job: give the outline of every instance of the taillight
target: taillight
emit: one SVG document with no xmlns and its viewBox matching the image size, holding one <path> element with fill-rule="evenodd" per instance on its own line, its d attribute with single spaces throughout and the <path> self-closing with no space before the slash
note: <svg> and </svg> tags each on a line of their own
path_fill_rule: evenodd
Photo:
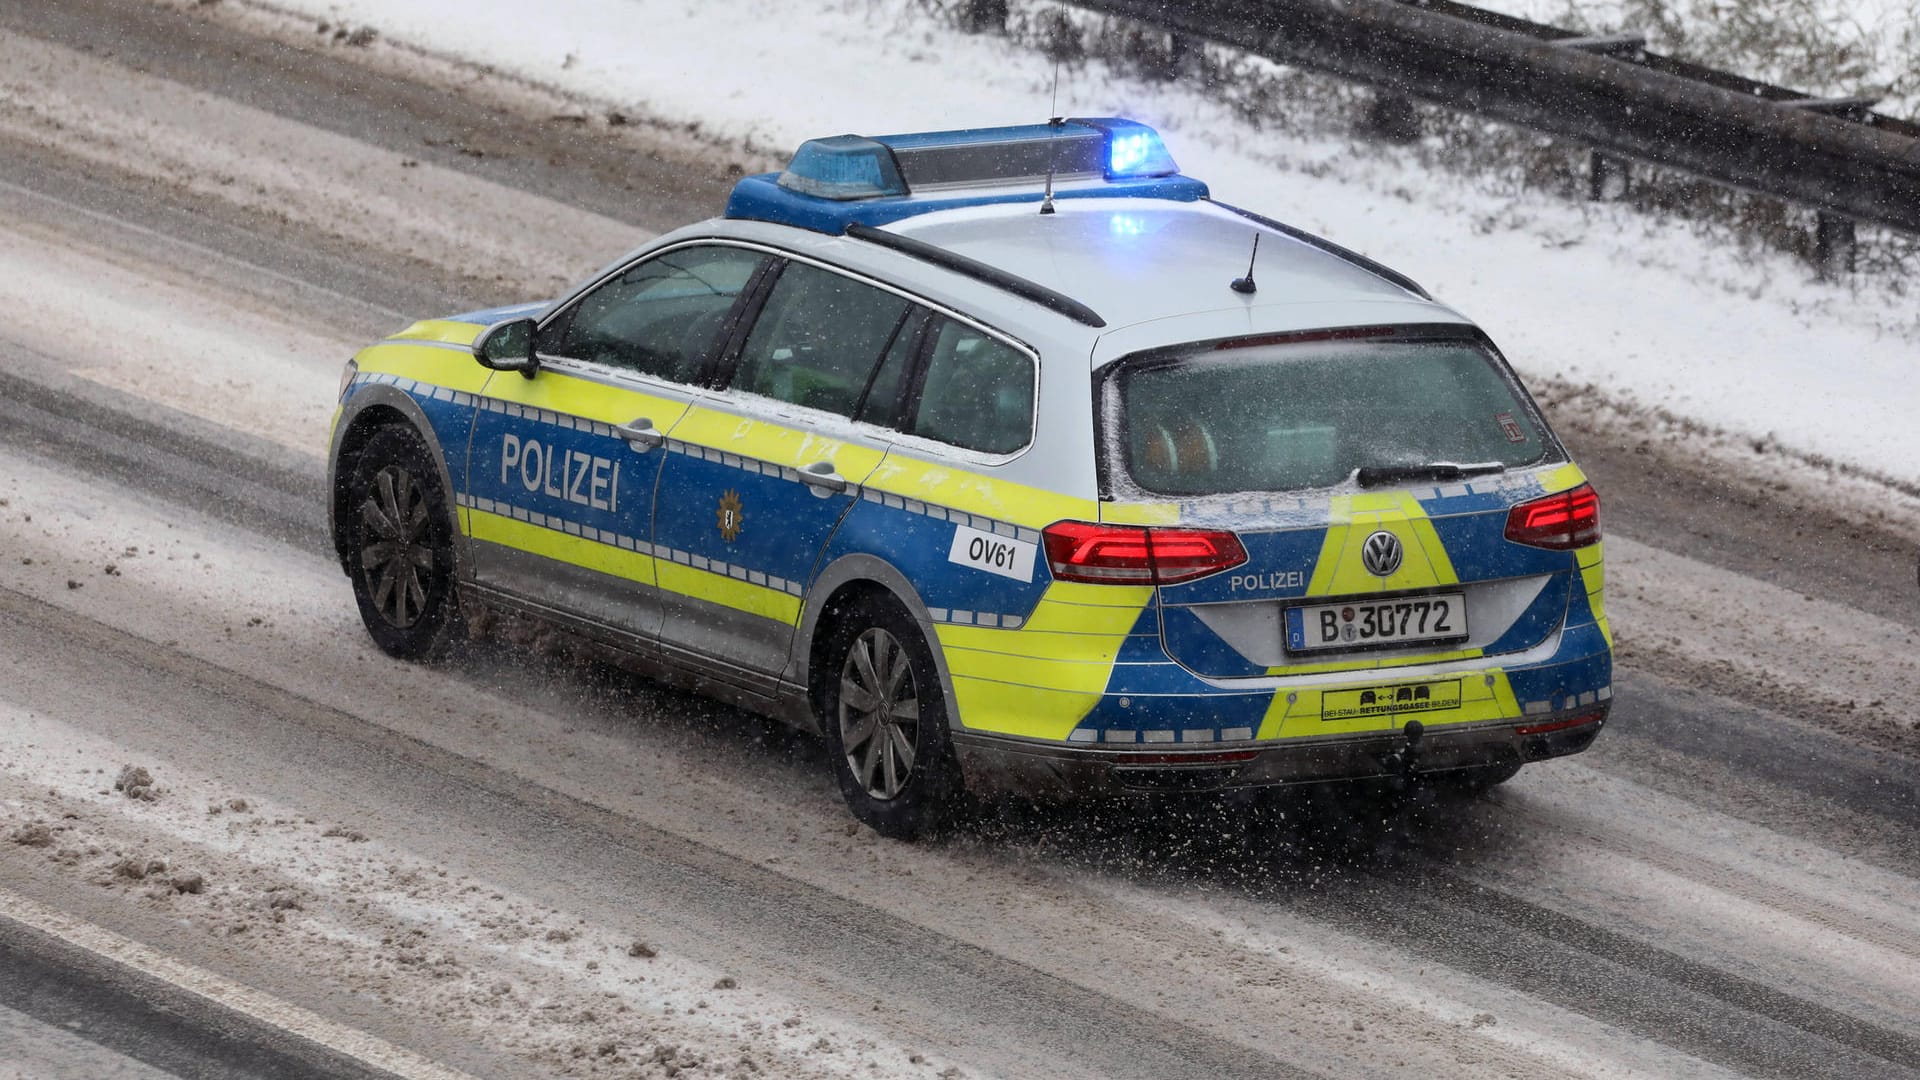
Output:
<svg viewBox="0 0 1920 1080">
<path fill-rule="evenodd" d="M 1567 550 L 1586 546 L 1601 540 L 1598 494 L 1589 484 L 1583 484 L 1573 489 L 1517 505 L 1510 510 L 1505 531 L 1506 539 L 1525 545 L 1556 550 Z"/>
<path fill-rule="evenodd" d="M 1105 525 L 1075 521 L 1061 521 L 1043 530 L 1043 541 L 1053 576 L 1060 580 L 1094 583 L 1168 585 L 1197 579 L 1244 563 L 1248 556 L 1237 536 L 1230 531 Z"/>
</svg>

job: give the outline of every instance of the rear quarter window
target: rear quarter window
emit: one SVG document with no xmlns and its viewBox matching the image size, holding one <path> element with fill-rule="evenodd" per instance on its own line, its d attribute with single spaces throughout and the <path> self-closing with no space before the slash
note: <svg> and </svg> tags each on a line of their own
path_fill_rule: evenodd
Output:
<svg viewBox="0 0 1920 1080">
<path fill-rule="evenodd" d="M 923 384 L 907 428 L 908 432 L 966 449 L 1005 455 L 1025 448 L 1031 441 L 1034 421 L 1036 374 L 1034 360 L 1023 350 L 964 323 L 940 316 L 931 330 Z"/>
</svg>

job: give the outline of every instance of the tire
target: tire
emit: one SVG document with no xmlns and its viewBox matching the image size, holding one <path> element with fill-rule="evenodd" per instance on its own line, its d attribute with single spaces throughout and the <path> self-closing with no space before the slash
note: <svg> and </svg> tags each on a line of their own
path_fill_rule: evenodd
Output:
<svg viewBox="0 0 1920 1080">
<path fill-rule="evenodd" d="M 440 472 L 421 436 L 409 426 L 391 425 L 376 431 L 352 463 L 348 478 L 346 509 L 339 527 L 346 542 L 348 570 L 363 623 L 377 646 L 397 659 L 420 660 L 440 656 L 463 624 L 454 569 L 454 521 Z"/>
<path fill-rule="evenodd" d="M 853 816 L 883 835 L 902 840 L 918 839 L 944 822 L 960 791 L 948 728 L 948 713 L 935 663 L 918 626 L 894 604 L 865 599 L 854 603 L 834 621 L 823 657 L 822 726 L 840 788 Z"/>
</svg>

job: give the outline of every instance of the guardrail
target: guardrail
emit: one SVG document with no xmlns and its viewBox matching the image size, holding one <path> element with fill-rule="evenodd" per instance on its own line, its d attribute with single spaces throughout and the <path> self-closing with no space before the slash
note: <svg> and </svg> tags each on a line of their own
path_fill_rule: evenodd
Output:
<svg viewBox="0 0 1920 1080">
<path fill-rule="evenodd" d="M 1268 58 L 1586 144 L 1594 150 L 1594 191 L 1597 197 L 1611 156 L 1687 172 L 1725 185 L 1810 206 L 1819 212 L 1816 259 L 1825 271 L 1851 268 L 1855 220 L 1920 234 L 1920 125 L 1871 111 L 1872 98 L 1824 99 L 1648 52 L 1639 35 L 1587 36 L 1442 0 L 1073 0 L 1077 7 L 1132 19 L 1182 37 L 1213 41 Z M 976 28 L 1005 13 L 1005 0 L 980 0 L 974 8 Z"/>
</svg>

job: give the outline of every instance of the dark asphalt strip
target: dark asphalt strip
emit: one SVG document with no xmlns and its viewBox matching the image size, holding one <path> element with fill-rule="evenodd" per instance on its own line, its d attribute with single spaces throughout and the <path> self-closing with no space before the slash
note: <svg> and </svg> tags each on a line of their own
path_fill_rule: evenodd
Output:
<svg viewBox="0 0 1920 1080">
<path fill-rule="evenodd" d="M 230 748 L 240 732 L 279 762 L 297 762 L 311 789 L 335 788 L 341 803 L 369 804 L 371 790 L 385 793 L 389 829 L 416 828 L 422 838 L 445 831 L 444 822 L 485 822 L 493 831 L 489 844 L 532 844 L 525 865 L 539 864 L 543 876 L 580 883 L 605 882 L 623 904 L 689 927 L 690 936 L 727 945 L 799 980 L 836 983 L 843 1000 L 873 999 L 916 1012 L 972 1045 L 1014 1048 L 1041 1061 L 1072 1061 L 1098 1075 L 1146 1078 L 1307 1077 L 1281 1061 L 978 947 L 955 940 L 848 897 L 834 895 L 676 835 L 660 832 L 603 808 L 512 777 L 491 767 L 9 590 L 0 590 L 0 671 L 11 675 L 13 701 L 53 713 L 76 705 L 100 716 L 149 715 L 156 701 L 195 721 L 173 743 L 179 752 L 200 761 L 199 739 Z M 77 681 L 93 688 L 84 703 L 73 699 Z"/>
<path fill-rule="evenodd" d="M 1675 678 L 1649 671 L 1618 669 L 1616 677 L 1616 705 L 1605 734 L 1590 755 L 1599 765 L 1612 757 L 1616 740 L 1629 752 L 1655 747 L 1669 759 L 1653 767 L 1669 774 L 1675 792 L 1690 800 L 1700 799 L 1703 777 L 1729 773 L 1792 798 L 1768 800 L 1784 820 L 1764 824 L 1805 836 L 1810 825 L 1807 804 L 1825 804 L 1835 822 L 1820 839 L 1825 846 L 1847 851 L 1849 834 L 1866 833 L 1903 859 L 1902 873 L 1920 875 L 1920 766 L 1912 758 L 1863 746 L 1807 724 L 1801 724 L 1738 701 L 1692 687 Z M 1742 818 L 1763 809 L 1750 794 L 1740 807 Z"/>
<path fill-rule="evenodd" d="M 216 293 L 231 291 L 254 298 L 263 310 L 285 309 L 301 322 L 333 326 L 346 337 L 372 341 L 399 329 L 417 317 L 474 308 L 501 298 L 498 284 L 398 259 L 370 262 L 363 253 L 335 237 L 283 218 L 268 218 L 161 183 L 129 175 L 0 135 L 0 203 L 12 220 L 165 267 L 174 275 L 207 281 Z M 185 352 L 154 355 L 155 364 L 193 363 Z"/>
<path fill-rule="evenodd" d="M 77 379 L 58 389 L 0 365 L 0 442 L 154 494 L 306 551 L 327 551 L 323 475 L 285 450 L 170 409 Z M 0 357 L 18 363 L 29 351 L 0 339 Z"/>
<path fill-rule="evenodd" d="M 1462 879 L 1448 870 L 1436 870 L 1381 885 L 1370 905 L 1329 904 L 1316 895 L 1303 904 L 1320 917 L 1355 920 L 1379 940 L 1497 982 L 1751 1076 L 1792 1078 L 1920 1075 L 1920 1040 L 1676 955 L 1599 926 Z"/>
<path fill-rule="evenodd" d="M 393 1075 L 110 960 L 28 926 L 0 917 L 0 1005 L 73 1033 L 97 1045 L 179 1077 L 206 1080 L 390 1080 Z"/>
<path fill-rule="evenodd" d="M 486 105 L 465 94 L 390 75 L 354 61 L 353 49 L 316 30 L 308 48 L 296 48 L 241 32 L 192 12 L 139 0 L 44 0 L 31 4 L 0 4 L 0 28 L 99 56 L 107 56 L 124 65 L 288 119 L 662 232 L 719 213 L 732 180 L 711 162 L 695 165 L 641 148 L 649 134 L 641 128 L 633 140 L 614 136 L 604 123 L 557 116 L 535 120 Z"/>
</svg>

